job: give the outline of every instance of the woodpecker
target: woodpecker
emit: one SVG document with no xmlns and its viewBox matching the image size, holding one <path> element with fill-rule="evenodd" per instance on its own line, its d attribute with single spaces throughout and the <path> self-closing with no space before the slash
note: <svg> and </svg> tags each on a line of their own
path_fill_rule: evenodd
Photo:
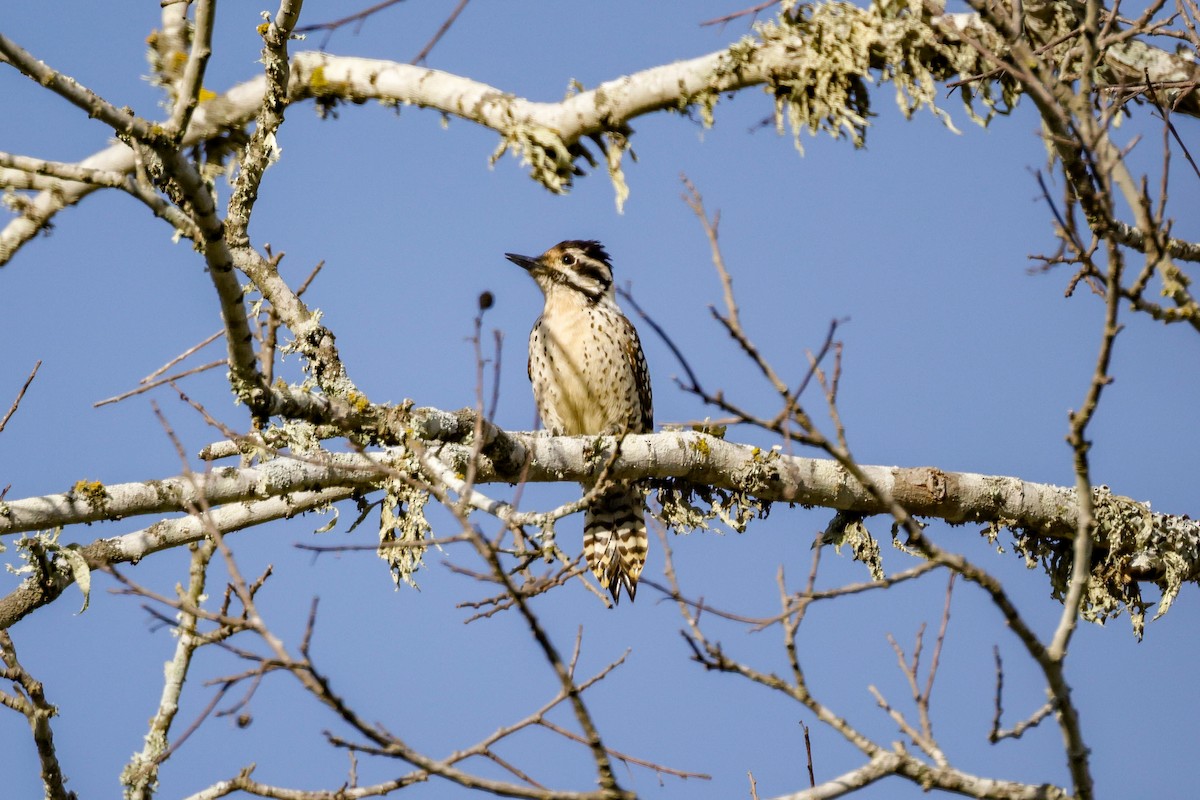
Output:
<svg viewBox="0 0 1200 800">
<path fill-rule="evenodd" d="M 637 331 L 616 303 L 610 256 L 598 241 L 567 240 L 556 245 L 537 257 L 506 253 L 506 258 L 527 271 L 543 292 L 546 303 L 529 336 L 528 374 L 543 427 L 553 435 L 620 435 L 652 432 L 653 426 L 651 383 Z M 617 482 L 601 493 L 584 513 L 584 559 L 617 605 L 623 588 L 632 602 L 645 561 L 648 543 L 642 493 L 627 482 Z"/>
</svg>

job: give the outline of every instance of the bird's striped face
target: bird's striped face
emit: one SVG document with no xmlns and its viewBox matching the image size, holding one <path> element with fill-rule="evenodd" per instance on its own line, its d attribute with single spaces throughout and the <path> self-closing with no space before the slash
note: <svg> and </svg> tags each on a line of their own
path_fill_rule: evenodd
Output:
<svg viewBox="0 0 1200 800">
<path fill-rule="evenodd" d="M 561 242 L 536 258 L 509 253 L 505 254 L 506 258 L 529 272 L 547 296 L 556 291 L 565 290 L 577 292 L 594 303 L 606 297 L 612 299 L 614 292 L 610 258 L 600 243 L 595 241 L 568 240 Z"/>
</svg>

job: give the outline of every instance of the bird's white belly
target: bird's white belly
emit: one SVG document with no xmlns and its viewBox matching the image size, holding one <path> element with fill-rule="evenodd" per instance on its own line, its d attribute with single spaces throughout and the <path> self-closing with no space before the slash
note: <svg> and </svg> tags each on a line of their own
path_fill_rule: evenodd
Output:
<svg viewBox="0 0 1200 800">
<path fill-rule="evenodd" d="M 620 348 L 611 336 L 602 335 L 599 331 L 600 319 L 584 310 L 574 310 L 574 313 L 549 314 L 531 336 L 531 376 L 535 398 L 544 426 L 552 433 L 559 435 L 615 433 L 623 426 L 627 415 L 620 412 L 624 405 L 617 400 L 626 394 L 625 386 L 631 378 Z"/>
</svg>

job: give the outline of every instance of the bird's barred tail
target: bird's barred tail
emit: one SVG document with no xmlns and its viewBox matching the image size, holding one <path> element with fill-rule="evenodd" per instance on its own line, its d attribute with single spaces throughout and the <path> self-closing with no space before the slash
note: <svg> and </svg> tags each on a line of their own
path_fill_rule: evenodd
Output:
<svg viewBox="0 0 1200 800">
<path fill-rule="evenodd" d="M 619 603 L 622 586 L 631 601 L 635 599 L 637 583 L 646 559 L 648 540 L 641 493 L 623 484 L 601 494 L 585 512 L 583 545 L 585 560 L 604 588 L 610 591 L 615 604 Z"/>
</svg>

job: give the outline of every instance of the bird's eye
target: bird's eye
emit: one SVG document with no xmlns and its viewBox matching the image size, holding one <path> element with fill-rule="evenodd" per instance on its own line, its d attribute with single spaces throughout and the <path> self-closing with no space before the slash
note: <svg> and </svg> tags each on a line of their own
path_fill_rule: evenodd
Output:
<svg viewBox="0 0 1200 800">
<path fill-rule="evenodd" d="M 567 253 L 562 256 L 561 263 L 565 266 L 569 267 L 574 265 L 576 262 L 576 258 L 573 254 Z"/>
</svg>

